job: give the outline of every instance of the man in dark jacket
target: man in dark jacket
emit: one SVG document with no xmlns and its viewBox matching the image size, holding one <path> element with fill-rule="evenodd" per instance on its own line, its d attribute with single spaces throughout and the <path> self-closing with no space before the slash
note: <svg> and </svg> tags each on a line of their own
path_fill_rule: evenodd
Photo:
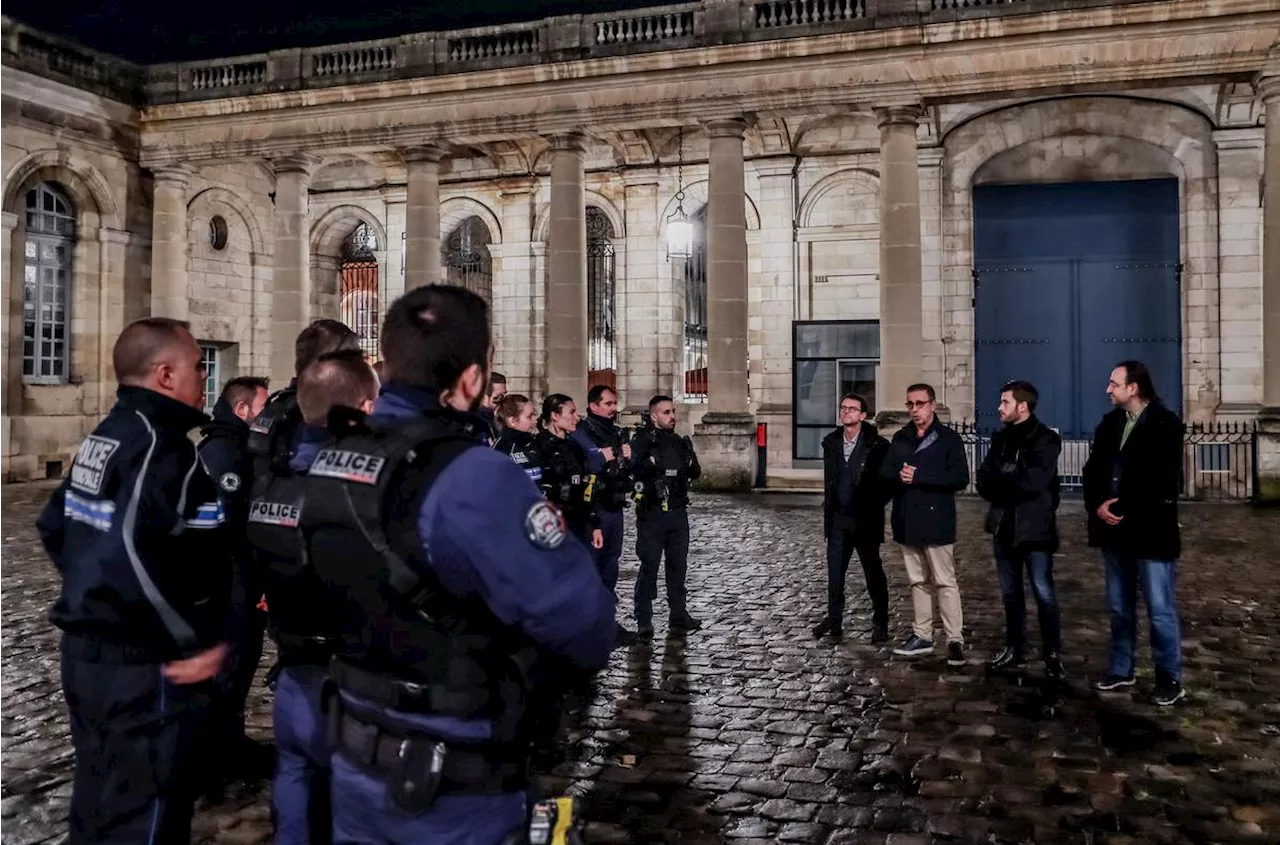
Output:
<svg viewBox="0 0 1280 845">
<path fill-rule="evenodd" d="M 965 665 L 961 598 L 955 577 L 954 546 L 957 531 L 955 493 L 964 489 L 970 481 L 964 445 L 959 435 L 937 419 L 935 390 L 928 384 L 913 384 L 907 390 L 906 405 L 911 422 L 894 435 L 880 475 L 894 487 L 892 527 L 894 541 L 901 546 L 912 593 L 914 612 L 913 634 L 893 652 L 902 656 L 917 656 L 933 652 L 933 597 L 928 584 L 931 579 L 936 589 L 941 618 L 948 642 L 947 663 L 953 666 Z"/>
<path fill-rule="evenodd" d="M 242 778 L 250 782 L 270 774 L 270 750 L 245 736 L 245 704 L 262 652 L 267 615 L 255 606 L 262 590 L 253 582 L 250 552 L 244 540 L 252 482 L 252 463 L 248 451 L 249 427 L 264 409 L 269 396 L 268 380 L 246 375 L 227 382 L 213 410 L 213 419 L 202 428 L 199 454 L 207 472 L 217 485 L 232 542 L 238 549 L 236 556 L 237 577 L 232 613 L 244 623 L 235 627 L 243 635 L 230 643 L 229 667 L 221 682 L 211 721 L 217 741 L 210 746 L 218 759 L 210 796 L 216 799 L 219 782 Z"/>
<path fill-rule="evenodd" d="M 203 414 L 205 374 L 200 351 L 185 323 L 165 318 L 148 318 L 129 324 L 116 342 L 111 359 L 119 386 L 116 405 L 80 446 L 69 474 L 45 507 L 36 526 L 61 578 L 61 591 L 49 617 L 62 630 L 61 677 L 76 757 L 70 814 L 71 843 L 189 842 L 192 810 L 199 784 L 213 680 L 225 663 L 232 567 L 225 519 L 214 482 L 204 471 L 188 434 L 209 419 Z"/>
<path fill-rule="evenodd" d="M 1106 691 L 1135 685 L 1136 597 L 1140 586 L 1148 609 L 1157 683 L 1150 701 L 1162 707 L 1174 704 L 1186 694 L 1181 682 L 1181 634 L 1175 594 L 1176 561 L 1181 552 L 1176 500 L 1180 496 L 1183 453 L 1183 426 L 1178 416 L 1159 401 L 1148 368 L 1138 361 L 1124 361 L 1112 371 L 1107 391 L 1115 408 L 1104 416 L 1095 433 L 1083 475 L 1090 547 L 1101 548 L 1105 565 L 1107 599 L 1111 612 L 1111 655 L 1108 675 L 1094 684 L 1097 690 Z"/>
<path fill-rule="evenodd" d="M 1061 644 L 1059 608 L 1052 575 L 1053 557 L 1058 545 L 1056 512 L 1059 496 L 1058 461 L 1062 439 L 1034 416 L 1039 391 L 1027 381 L 1013 381 L 1002 387 L 999 414 L 1004 427 L 993 435 L 987 454 L 977 472 L 978 494 L 991 503 L 985 527 L 993 536 L 994 557 L 1006 615 L 1006 644 L 990 665 L 998 671 L 1019 666 L 1025 661 L 1026 611 L 1023 583 L 1024 571 L 1029 574 L 1039 618 L 1043 657 L 1048 677 L 1059 681 L 1064 675 L 1060 656 Z"/>
<path fill-rule="evenodd" d="M 851 555 L 856 549 L 873 607 L 872 643 L 882 643 L 888 640 L 888 587 L 880 555 L 884 531 L 884 510 L 888 487 L 880 478 L 880 468 L 890 445 L 867 420 L 869 410 L 865 398 L 851 393 L 842 398 L 839 409 L 841 427 L 829 433 L 822 442 L 824 466 L 824 533 L 827 543 L 828 592 L 827 615 L 814 629 L 814 637 L 841 636 L 845 597 L 845 580 Z"/>
</svg>

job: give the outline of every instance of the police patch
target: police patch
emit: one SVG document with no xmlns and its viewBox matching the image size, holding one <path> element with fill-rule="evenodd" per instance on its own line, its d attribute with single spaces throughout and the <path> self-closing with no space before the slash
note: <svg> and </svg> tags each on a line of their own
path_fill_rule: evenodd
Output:
<svg viewBox="0 0 1280 845">
<path fill-rule="evenodd" d="M 271 502 L 264 500 L 255 500 L 251 503 L 250 512 L 248 518 L 250 522 L 292 528 L 296 528 L 299 524 L 301 510 L 299 506 L 286 502 Z"/>
<path fill-rule="evenodd" d="M 89 435 L 81 444 L 72 465 L 70 482 L 72 487 L 83 492 L 96 496 L 101 494 L 108 462 L 120 445 L 120 441 L 96 435 Z"/>
<path fill-rule="evenodd" d="M 237 474 L 228 472 L 222 475 L 219 480 L 219 485 L 224 492 L 233 493 L 240 489 L 241 483 L 241 479 Z"/>
<path fill-rule="evenodd" d="M 353 451 L 337 449 L 323 449 L 316 456 L 308 472 L 312 476 L 318 476 L 371 485 L 376 485 L 378 477 L 385 464 L 385 458 Z"/>
<path fill-rule="evenodd" d="M 567 535 L 566 521 L 559 509 L 549 501 L 541 500 L 532 505 L 525 518 L 525 526 L 528 538 L 534 546 L 547 550 L 553 550 L 561 546 Z"/>
</svg>

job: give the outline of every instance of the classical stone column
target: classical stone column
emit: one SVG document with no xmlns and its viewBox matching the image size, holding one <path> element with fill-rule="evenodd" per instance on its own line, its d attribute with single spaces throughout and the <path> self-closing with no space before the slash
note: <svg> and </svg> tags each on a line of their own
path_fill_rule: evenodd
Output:
<svg viewBox="0 0 1280 845">
<path fill-rule="evenodd" d="M 187 192 L 193 171 L 184 165 L 154 171 L 154 182 L 151 281 L 151 315 L 187 320 L 189 308 Z"/>
<path fill-rule="evenodd" d="M 708 410 L 696 430 L 707 485 L 722 488 L 747 488 L 753 481 L 754 451 L 752 447 L 754 420 L 749 410 L 748 358 L 748 289 L 743 140 L 747 123 L 740 119 L 709 121 L 705 127 L 709 140 L 709 169 L 707 223 L 708 344 Z"/>
<path fill-rule="evenodd" d="M 1262 346 L 1263 409 L 1260 415 L 1260 428 L 1258 452 L 1259 497 L 1267 501 L 1280 501 L 1280 73 L 1263 77 L 1258 85 L 1265 110 L 1265 129 L 1263 175 L 1263 217 Z"/>
<path fill-rule="evenodd" d="M 436 144 L 405 150 L 403 154 L 407 171 L 406 240 L 405 291 L 441 281 L 440 214 L 439 169 L 445 150 Z"/>
<path fill-rule="evenodd" d="M 274 260 L 271 311 L 271 377 L 274 384 L 285 385 L 294 375 L 294 348 L 296 337 L 310 321 L 310 291 L 308 219 L 308 187 L 313 161 L 304 156 L 292 156 L 273 161 L 276 177 L 274 220 Z"/>
<path fill-rule="evenodd" d="M 506 376 L 511 391 L 539 395 L 544 392 L 541 380 L 544 375 L 540 336 L 545 328 L 544 313 L 545 295 L 535 261 L 532 226 L 538 203 L 538 181 L 532 176 L 503 179 L 498 186 L 499 195 L 498 210 L 503 238 L 501 244 L 489 244 L 490 255 L 494 262 L 491 316 L 495 347 L 494 368 Z"/>
<path fill-rule="evenodd" d="M 588 371 L 586 241 L 584 171 L 584 134 L 574 132 L 551 136 L 551 175 L 548 250 L 546 340 L 547 346 L 547 380 L 549 393 L 565 393 L 574 398 L 579 407 L 585 407 Z"/>
<path fill-rule="evenodd" d="M 882 410 L 878 418 L 890 426 L 905 424 L 906 414 L 901 409 L 907 387 L 922 378 L 922 263 L 920 197 L 916 132 L 921 110 L 916 106 L 893 106 L 875 110 L 881 134 L 879 211 L 880 215 L 879 247 L 880 261 L 880 363 L 876 403 Z"/>
</svg>

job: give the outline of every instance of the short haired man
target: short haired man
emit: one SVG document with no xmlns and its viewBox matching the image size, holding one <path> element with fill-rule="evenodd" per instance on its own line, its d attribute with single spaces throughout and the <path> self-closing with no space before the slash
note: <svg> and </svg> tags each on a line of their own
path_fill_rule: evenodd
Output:
<svg viewBox="0 0 1280 845">
<path fill-rule="evenodd" d="M 635 587 L 634 608 L 638 638 L 653 638 L 652 607 L 656 595 L 659 564 L 664 562 L 670 634 L 699 630 L 703 624 L 689 614 L 687 608 L 686 575 L 689 540 L 688 504 L 690 483 L 700 478 L 701 470 L 690 438 L 676 435 L 676 407 L 671 396 L 657 395 L 650 399 L 648 425 L 633 443 L 633 468 L 635 481 L 637 520 L 636 552 L 640 565 Z"/>
<path fill-rule="evenodd" d="M 1084 496 L 1088 519 L 1089 545 L 1101 549 L 1105 567 L 1107 601 L 1111 612 L 1111 653 L 1108 674 L 1093 685 L 1102 692 L 1135 685 L 1136 600 L 1140 588 L 1148 609 L 1156 682 L 1150 700 L 1156 706 L 1169 706 L 1183 698 L 1180 624 L 1175 591 L 1176 563 L 1181 551 L 1177 504 L 1180 495 L 1183 454 L 1183 424 L 1176 414 L 1159 400 L 1150 371 L 1141 361 L 1123 361 L 1112 370 L 1106 391 L 1114 407 L 1097 426 L 1083 473 Z"/>
<path fill-rule="evenodd" d="M 329 435 L 326 425 L 331 409 L 340 406 L 366 412 L 372 409 L 380 385 L 360 350 L 345 350 L 322 355 L 304 369 L 297 379 L 297 399 L 303 418 L 287 473 L 273 475 L 268 484 L 261 486 L 252 504 L 248 533 L 258 551 L 263 587 L 272 616 L 272 634 L 278 646 L 279 660 L 274 702 L 274 729 L 278 759 L 270 796 L 278 845 L 306 845 L 331 841 L 328 823 L 317 830 L 314 822 L 327 814 L 330 764 L 326 742 L 323 691 L 340 633 L 327 587 L 301 552 L 303 541 L 296 524 L 306 485 L 305 475 Z"/>
<path fill-rule="evenodd" d="M 70 811 L 71 842 L 188 842 L 193 805 L 200 786 L 213 677 L 224 667 L 227 651 L 232 565 L 224 513 L 214 481 L 205 472 L 188 434 L 209 419 L 203 414 L 205 375 L 200 348 L 184 322 L 154 316 L 129 324 L 117 340 L 112 355 L 118 386 L 116 405 L 80 446 L 68 475 L 43 510 L 36 527 L 62 579 L 61 593 L 49 616 L 63 632 L 61 675 L 76 763 Z"/>
<path fill-rule="evenodd" d="M 880 555 L 884 532 L 884 510 L 889 488 L 880 478 L 880 472 L 889 444 L 867 420 L 870 409 L 862 396 L 850 392 L 841 398 L 839 409 L 840 427 L 826 435 L 822 442 L 824 469 L 824 494 L 823 509 L 828 578 L 827 614 L 813 631 L 815 637 L 842 637 L 845 600 L 845 580 L 850 559 L 856 548 L 873 608 L 871 643 L 879 644 L 888 640 L 888 587 Z"/>
<path fill-rule="evenodd" d="M 1004 670 L 1021 666 L 1025 660 L 1026 628 L 1026 603 L 1023 584 L 1025 573 L 1029 578 L 1037 608 L 1046 674 L 1052 680 L 1062 680 L 1060 616 L 1053 578 L 1053 557 L 1058 545 L 1056 510 L 1059 500 L 1058 460 L 1061 449 L 1061 438 L 1034 415 L 1039 393 L 1032 383 L 1019 380 L 1007 383 L 1001 389 L 999 413 L 1003 428 L 993 434 L 989 448 L 976 474 L 978 493 L 991 504 L 984 529 L 993 536 L 994 557 L 1005 611 L 1006 631 L 1005 646 L 991 662 L 991 669 Z"/>
<path fill-rule="evenodd" d="M 905 403 L 911 421 L 893 436 L 881 476 L 895 488 L 891 522 L 894 539 L 901 547 L 911 589 L 914 611 L 913 634 L 893 653 L 911 658 L 933 652 L 933 596 L 930 589 L 930 580 L 935 588 L 947 642 L 947 664 L 954 666 L 965 665 L 962 604 L 955 574 L 954 546 L 957 533 L 955 495 L 970 483 L 965 447 L 959 435 L 936 417 L 936 393 L 931 385 L 921 383 L 908 386 Z"/>
<path fill-rule="evenodd" d="M 604 666 L 615 642 L 615 599 L 601 581 L 584 546 L 569 535 L 563 517 L 513 461 L 480 443 L 481 425 L 474 413 L 484 396 L 492 350 L 487 306 L 478 295 L 458 287 L 430 285 L 411 290 L 389 307 L 380 338 L 388 380 L 371 415 L 325 444 L 310 466 L 302 518 L 307 554 L 330 591 L 342 636 L 331 676 L 341 695 L 329 699 L 337 749 L 332 759 L 334 836 L 337 841 L 500 842 L 527 823 L 530 738 L 523 730 L 530 689 L 528 674 L 543 664 L 539 655 L 591 672 Z"/>
<path fill-rule="evenodd" d="M 235 629 L 240 635 L 230 641 L 229 669 L 218 680 L 218 695 L 214 703 L 211 729 L 218 740 L 209 747 L 214 761 L 208 798 L 217 800 L 223 783 L 241 778 L 250 782 L 269 775 L 271 763 L 271 749 L 245 736 L 245 705 L 262 652 L 267 615 L 256 606 L 259 595 L 249 595 L 245 589 L 253 591 L 251 548 L 244 542 L 252 480 L 252 464 L 248 451 L 249 427 L 262 412 L 269 398 L 268 379 L 245 375 L 228 381 L 213 409 L 212 420 L 201 429 L 200 456 L 208 473 L 216 481 L 236 553 L 237 577 L 232 612 L 244 622 Z"/>
</svg>

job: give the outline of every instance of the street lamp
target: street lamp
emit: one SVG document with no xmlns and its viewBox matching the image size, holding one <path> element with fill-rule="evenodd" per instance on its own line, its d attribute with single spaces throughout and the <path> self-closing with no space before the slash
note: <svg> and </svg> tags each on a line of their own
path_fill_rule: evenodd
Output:
<svg viewBox="0 0 1280 845">
<path fill-rule="evenodd" d="M 667 256 L 669 260 L 673 258 L 688 259 L 693 254 L 693 226 L 683 207 L 685 196 L 683 185 L 683 127 L 679 131 L 678 190 L 675 196 L 676 208 L 667 218 Z"/>
</svg>

